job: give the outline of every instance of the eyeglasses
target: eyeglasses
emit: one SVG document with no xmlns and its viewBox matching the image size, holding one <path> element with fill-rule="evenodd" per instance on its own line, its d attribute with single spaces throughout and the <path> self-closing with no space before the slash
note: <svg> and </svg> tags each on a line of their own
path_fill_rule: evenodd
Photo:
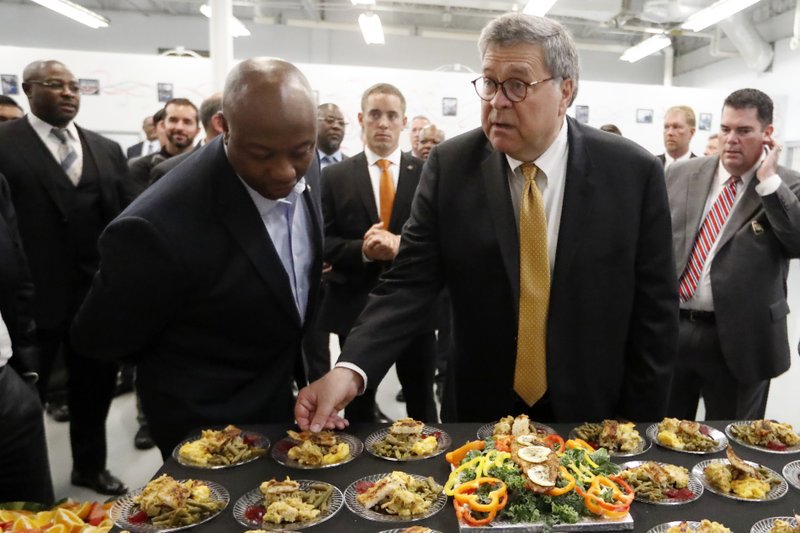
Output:
<svg viewBox="0 0 800 533">
<path fill-rule="evenodd" d="M 67 87 L 71 93 L 79 93 L 80 89 L 80 85 L 76 82 L 65 82 L 67 81 L 52 79 L 54 80 L 47 80 L 43 81 L 39 80 L 30 80 L 26 83 L 36 84 L 40 85 L 49 89 L 57 91 L 62 91 Z"/>
<path fill-rule="evenodd" d="M 486 77 L 482 76 L 472 81 L 475 91 L 482 100 L 490 101 L 495 97 L 499 87 L 507 99 L 514 103 L 522 102 L 527 97 L 528 89 L 541 83 L 553 80 L 555 77 L 550 77 L 528 83 L 516 78 L 509 78 L 502 82 Z"/>
<path fill-rule="evenodd" d="M 330 117 L 320 117 L 317 121 L 324 122 L 329 126 L 333 126 L 337 124 L 343 128 L 349 124 L 342 119 L 337 119 Z"/>
</svg>

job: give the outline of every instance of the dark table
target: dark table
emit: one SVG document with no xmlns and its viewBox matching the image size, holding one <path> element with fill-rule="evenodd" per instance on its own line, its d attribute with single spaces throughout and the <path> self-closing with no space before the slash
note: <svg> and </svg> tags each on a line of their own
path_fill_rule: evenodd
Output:
<svg viewBox="0 0 800 533">
<path fill-rule="evenodd" d="M 259 486 L 261 482 L 274 478 L 312 479 L 328 482 L 336 486 L 343 492 L 351 482 L 366 476 L 398 469 L 412 474 L 431 475 L 442 485 L 447 480 L 450 469 L 442 454 L 432 459 L 400 463 L 378 459 L 365 451 L 351 462 L 338 467 L 315 470 L 300 470 L 284 467 L 269 456 L 241 466 L 219 470 L 205 470 L 185 467 L 170 458 L 155 475 L 166 473 L 176 478 L 194 478 L 218 482 L 229 490 L 231 500 L 227 509 L 208 523 L 192 528 L 193 533 L 240 533 L 248 529 L 237 523 L 232 514 L 233 503 L 245 493 Z M 762 518 L 777 516 L 792 516 L 794 512 L 800 512 L 800 492 L 790 485 L 788 493 L 780 499 L 770 502 L 743 502 L 723 497 L 706 490 L 699 499 L 691 503 L 673 506 L 657 505 L 635 502 L 631 510 L 636 532 L 644 532 L 661 523 L 678 520 L 699 520 L 706 518 L 723 523 L 737 533 L 749 533 L 751 526 Z M 375 532 L 402 526 L 369 521 L 354 514 L 344 505 L 336 516 L 316 526 L 310 527 L 307 531 L 355 532 Z M 696 455 L 676 452 L 653 445 L 646 453 L 630 458 L 614 458 L 614 462 L 620 463 L 630 460 L 652 460 L 681 465 L 689 469 L 702 460 L 724 456 L 724 452 L 708 455 Z M 733 443 L 734 450 L 743 459 L 760 463 L 779 473 L 787 463 L 800 459 L 800 454 L 773 454 L 749 449 Z M 438 514 L 413 524 L 427 526 L 445 533 L 458 532 L 458 526 L 452 506 L 449 502 Z M 437 424 L 453 438 L 453 449 L 476 437 L 476 430 L 482 424 Z M 286 436 L 286 427 L 281 425 L 242 426 L 267 435 L 273 444 Z M 347 431 L 363 440 L 371 433 L 386 425 L 352 425 Z M 566 436 L 576 424 L 551 424 L 562 436 Z M 705 422 L 722 431 L 727 422 Z M 637 428 L 643 437 L 649 424 L 638 424 Z"/>
</svg>

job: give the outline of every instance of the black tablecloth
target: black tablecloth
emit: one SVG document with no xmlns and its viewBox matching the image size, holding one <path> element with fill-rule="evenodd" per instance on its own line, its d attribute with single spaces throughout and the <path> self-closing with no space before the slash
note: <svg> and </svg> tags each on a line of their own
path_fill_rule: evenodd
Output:
<svg viewBox="0 0 800 533">
<path fill-rule="evenodd" d="M 208 470 L 185 467 L 170 458 L 155 475 L 166 473 L 176 478 L 194 478 L 218 482 L 229 491 L 231 500 L 227 509 L 208 523 L 197 526 L 191 530 L 198 533 L 221 533 L 242 532 L 247 529 L 236 522 L 232 514 L 233 504 L 245 493 L 259 486 L 261 482 L 274 478 L 312 479 L 332 483 L 343 492 L 351 482 L 366 476 L 398 469 L 409 473 L 433 476 L 442 485 L 448 478 L 450 468 L 442 455 L 426 460 L 398 463 L 375 458 L 365 450 L 363 454 L 349 463 L 337 467 L 315 470 L 300 470 L 284 467 L 269 456 L 241 466 L 219 470 Z M 706 518 L 723 523 L 737 533 L 749 533 L 751 526 L 762 518 L 778 516 L 792 516 L 794 512 L 800 512 L 800 492 L 790 485 L 788 494 L 777 500 L 769 502 L 743 502 L 723 497 L 706 490 L 698 500 L 687 504 L 670 506 L 634 502 L 631 510 L 636 532 L 644 532 L 659 524 L 677 520 L 699 520 Z M 369 521 L 352 513 L 345 505 L 334 517 L 316 526 L 311 527 L 306 531 L 361 532 L 375 532 L 403 526 Z M 724 456 L 724 451 L 710 455 L 696 455 L 676 452 L 653 445 L 646 453 L 630 458 L 614 458 L 614 462 L 621 463 L 630 460 L 652 460 L 681 465 L 689 469 L 702 460 Z M 772 454 L 746 448 L 733 443 L 736 453 L 743 459 L 758 462 L 780 473 L 787 463 L 800 459 L 800 454 Z M 458 527 L 452 506 L 449 501 L 439 514 L 413 524 L 423 525 L 448 533 L 458 532 Z M 480 424 L 442 424 L 437 426 L 442 428 L 452 437 L 454 449 L 469 440 L 474 440 Z M 273 444 L 286 436 L 286 427 L 274 425 L 242 427 L 268 435 Z M 372 425 L 353 425 L 347 431 L 363 440 L 371 433 L 386 426 Z M 567 435 L 575 424 L 552 424 L 563 437 Z M 711 426 L 723 431 L 726 422 L 706 422 Z M 649 424 L 638 424 L 637 428 L 643 437 Z"/>
</svg>

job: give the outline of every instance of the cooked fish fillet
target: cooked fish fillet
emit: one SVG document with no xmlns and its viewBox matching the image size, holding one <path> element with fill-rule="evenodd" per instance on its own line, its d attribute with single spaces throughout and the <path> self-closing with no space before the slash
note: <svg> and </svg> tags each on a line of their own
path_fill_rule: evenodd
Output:
<svg viewBox="0 0 800 533">
<path fill-rule="evenodd" d="M 420 435 L 424 428 L 424 423 L 410 418 L 402 418 L 393 423 L 390 429 L 390 433 L 397 435 Z"/>
<path fill-rule="evenodd" d="M 517 436 L 526 435 L 531 433 L 530 420 L 528 416 L 523 414 L 516 417 L 514 420 L 512 427 L 512 435 L 516 437 Z"/>
<path fill-rule="evenodd" d="M 372 508 L 392 493 L 400 488 L 400 484 L 388 476 L 381 479 L 363 493 L 356 496 L 357 500 L 368 509 Z"/>
</svg>

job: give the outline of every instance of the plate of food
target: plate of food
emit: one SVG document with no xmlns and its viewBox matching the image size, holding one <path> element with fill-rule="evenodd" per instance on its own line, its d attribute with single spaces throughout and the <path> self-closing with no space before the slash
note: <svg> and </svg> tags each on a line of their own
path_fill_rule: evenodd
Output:
<svg viewBox="0 0 800 533">
<path fill-rule="evenodd" d="M 411 461 L 425 459 L 436 456 L 444 452 L 452 443 L 450 436 L 443 430 L 426 425 L 422 422 L 407 417 L 396 421 L 388 428 L 377 431 L 366 438 L 364 443 L 368 452 L 377 457 L 393 461 Z"/>
<path fill-rule="evenodd" d="M 259 487 L 244 494 L 233 506 L 233 516 L 241 524 L 250 528 L 259 528 L 293 530 L 305 528 L 324 522 L 336 514 L 343 507 L 343 496 L 340 490 L 331 484 L 319 481 L 303 480 L 293 480 L 288 477 L 282 481 L 274 479 L 262 483 Z"/>
<path fill-rule="evenodd" d="M 800 491 L 800 460 L 787 463 L 782 470 L 783 477 L 787 480 L 787 482 Z"/>
<path fill-rule="evenodd" d="M 661 524 L 650 529 L 647 533 L 732 533 L 731 530 L 722 524 L 705 519 L 701 521 L 675 521 Z"/>
<path fill-rule="evenodd" d="M 703 485 L 684 467 L 670 464 L 651 461 L 630 461 L 620 465 L 624 469 L 619 475 L 631 486 L 635 493 L 635 500 L 643 502 L 664 505 L 676 505 L 689 503 L 698 499 L 703 494 Z"/>
<path fill-rule="evenodd" d="M 773 420 L 756 420 L 752 421 L 735 421 L 726 426 L 725 433 L 728 437 L 743 446 L 770 453 L 786 454 L 800 452 L 800 436 L 795 432 L 790 424 L 781 423 Z"/>
<path fill-rule="evenodd" d="M 646 434 L 649 439 L 662 447 L 676 451 L 693 454 L 710 454 L 722 451 L 728 446 L 728 441 L 725 435 L 720 431 L 707 425 L 693 421 L 664 418 L 660 423 L 651 425 L 646 429 Z"/>
<path fill-rule="evenodd" d="M 219 469 L 233 467 L 253 461 L 265 455 L 270 445 L 269 439 L 265 436 L 256 432 L 244 431 L 233 425 L 229 425 L 221 430 L 207 429 L 179 443 L 173 450 L 172 456 L 176 461 L 185 466 L 207 469 Z"/>
<path fill-rule="evenodd" d="M 526 433 L 535 433 L 541 436 L 545 436 L 557 433 L 553 428 L 544 424 L 530 420 L 528 416 L 523 414 L 516 417 L 509 416 L 503 417 L 499 422 L 485 424 L 478 429 L 477 434 L 478 439 L 485 440 L 497 435 L 517 435 L 524 431 Z"/>
<path fill-rule="evenodd" d="M 410 527 L 390 529 L 381 531 L 380 533 L 442 533 L 437 530 L 432 529 L 424 526 L 410 526 Z"/>
<path fill-rule="evenodd" d="M 726 451 L 727 459 L 712 459 L 700 462 L 692 468 L 692 472 L 703 484 L 705 488 L 717 494 L 742 501 L 770 501 L 780 499 L 788 490 L 788 486 L 785 480 L 776 472 L 762 465 L 739 458 L 729 445 Z"/>
<path fill-rule="evenodd" d="M 229 503 L 229 493 L 225 488 L 215 482 L 187 479 L 177 480 L 164 474 L 143 487 L 130 492 L 114 501 L 110 515 L 112 519 L 121 529 L 136 533 L 170 532 L 188 528 L 209 521 L 223 511 Z"/>
<path fill-rule="evenodd" d="M 272 457 L 282 465 L 300 469 L 312 469 L 333 467 L 350 462 L 362 453 L 364 445 L 358 438 L 350 434 L 330 431 L 323 431 L 316 433 L 308 431 L 297 432 L 292 430 L 287 430 L 288 437 L 275 443 L 272 450 Z"/>
<path fill-rule="evenodd" d="M 750 533 L 800 533 L 800 515 L 796 515 L 793 517 L 772 517 L 763 519 L 755 523 L 751 528 Z"/>
<path fill-rule="evenodd" d="M 600 423 L 584 423 L 574 428 L 570 433 L 569 438 L 580 438 L 596 448 L 606 448 L 612 456 L 626 457 L 638 455 L 648 450 L 651 445 L 649 441 L 641 437 L 633 422 L 622 422 L 615 420 L 604 420 Z"/>
<path fill-rule="evenodd" d="M 409 474 L 399 471 L 389 473 L 372 475 L 359 479 L 348 486 L 344 494 L 345 503 L 352 512 L 363 518 L 380 522 L 403 522 L 420 520 L 432 516 L 441 510 L 447 502 L 447 497 L 442 491 L 442 487 L 431 477 Z"/>
</svg>

